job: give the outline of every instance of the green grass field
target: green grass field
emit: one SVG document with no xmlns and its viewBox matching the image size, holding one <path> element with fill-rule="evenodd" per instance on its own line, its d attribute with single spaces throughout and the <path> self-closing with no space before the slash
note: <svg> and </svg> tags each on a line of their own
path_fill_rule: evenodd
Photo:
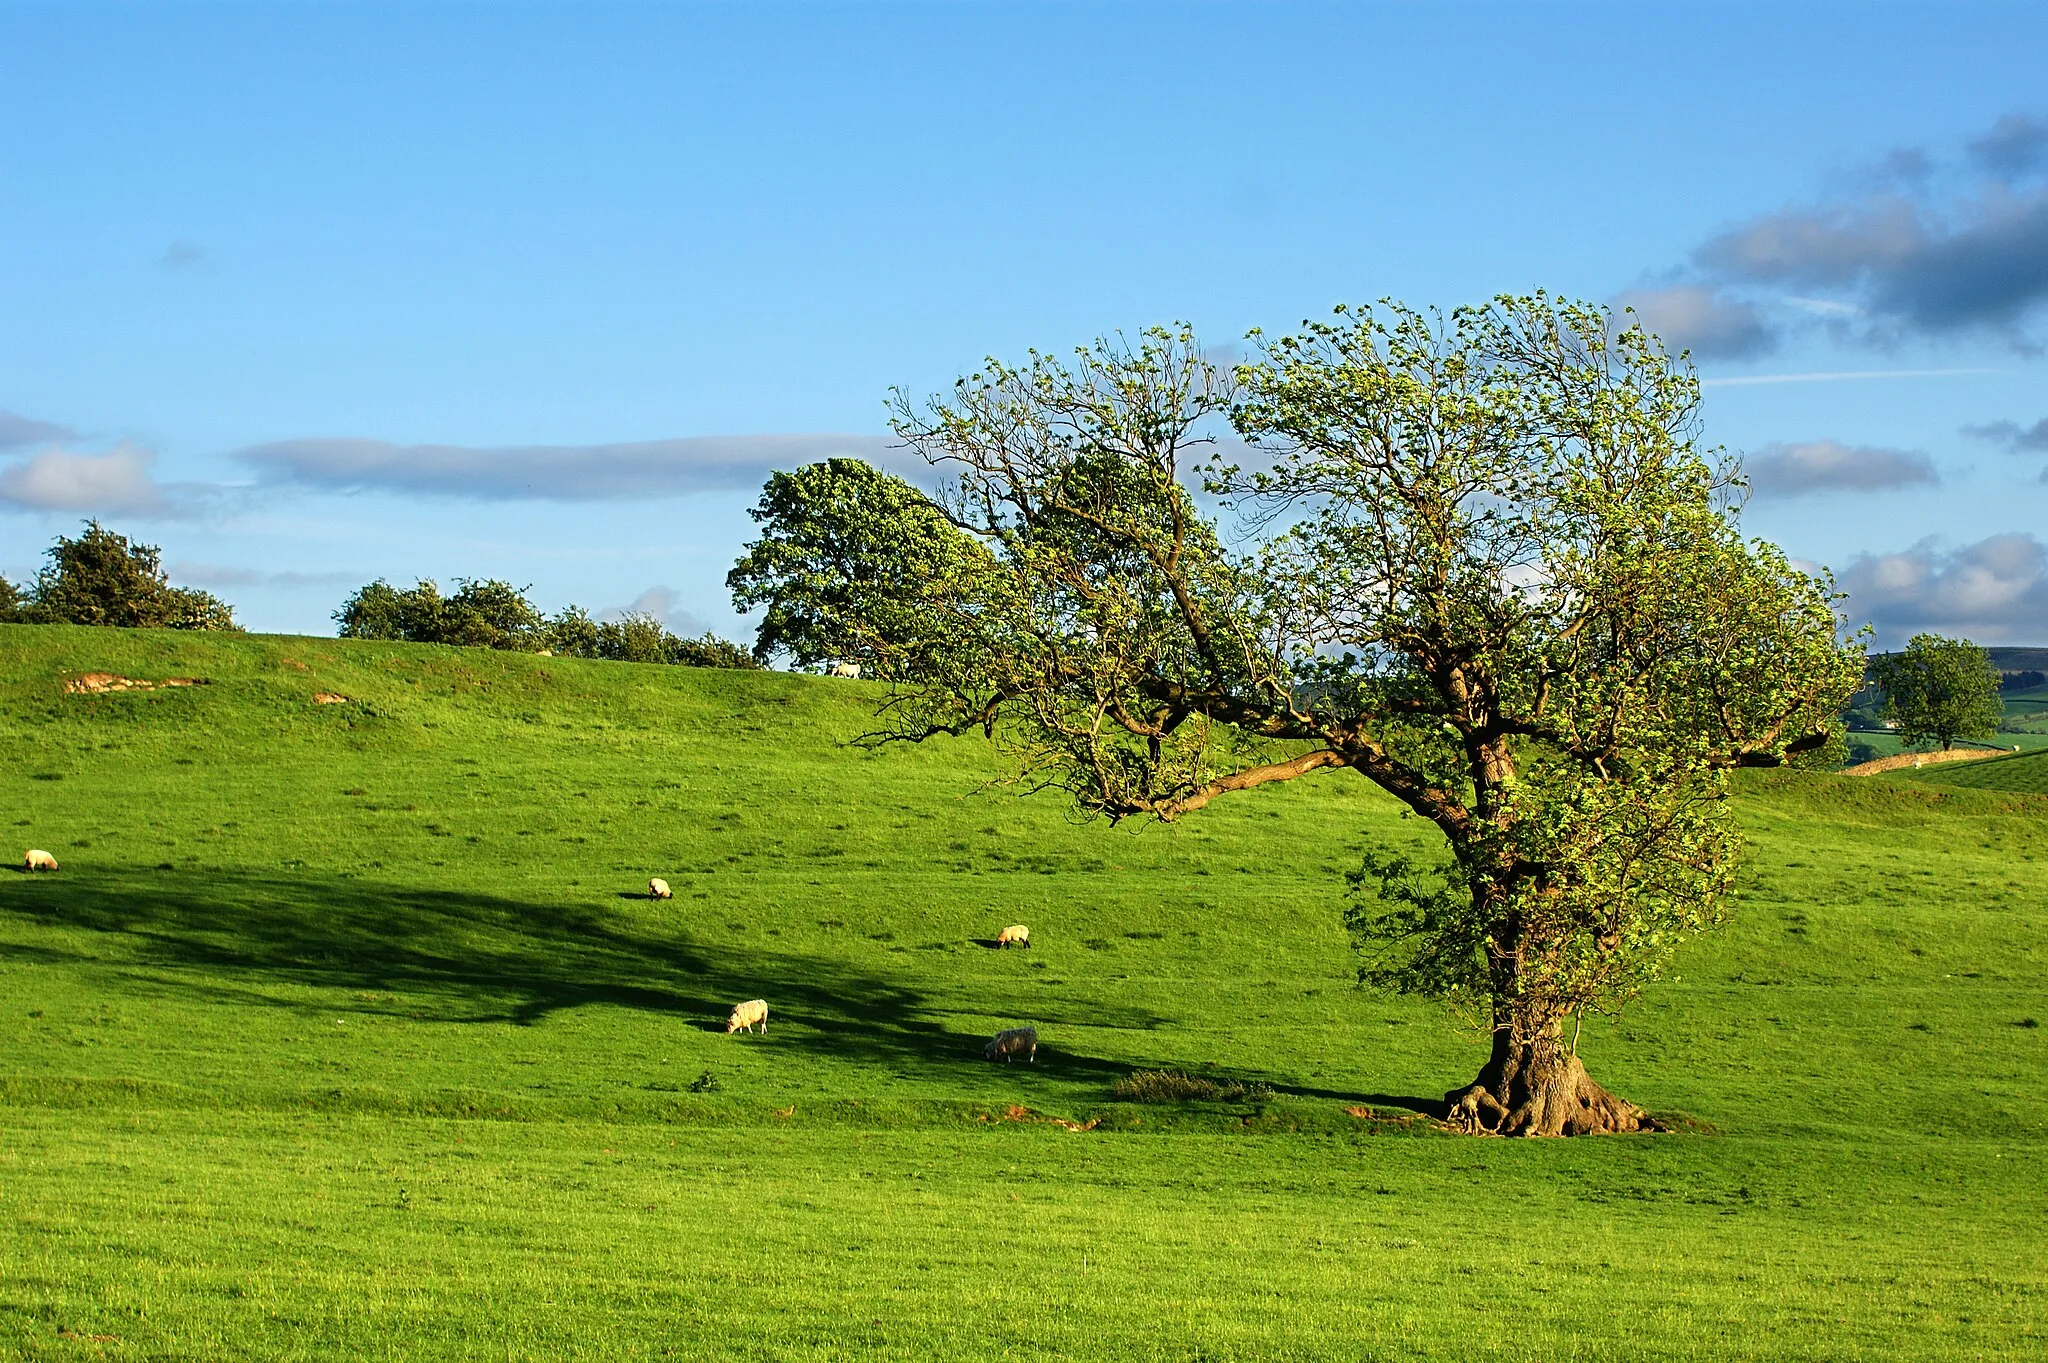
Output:
<svg viewBox="0 0 2048 1363">
<path fill-rule="evenodd" d="M 1384 1359 L 1995 1359 L 2048 1357 L 2048 909 L 2048 797 L 1946 780 L 1762 774 L 1739 797 L 1752 852 L 1737 916 L 1619 1022 L 1588 1025 L 1582 1046 L 1597 1077 L 1680 1125 L 1671 1135 L 1523 1143 L 1442 1135 L 1411 1115 L 1476 1070 L 1485 1046 L 1426 1004 L 1360 992 L 1338 914 L 1343 875 L 1367 843 L 1423 841 L 1421 828 L 1355 778 L 1336 776 L 1237 796 L 1177 827 L 1077 824 L 1057 801 L 984 788 L 996 769 L 978 741 L 872 753 L 851 746 L 880 690 L 858 683 L 325 640 L 0 626 L 0 823 L 64 860 L 59 875 L 0 874 L 0 1350 L 23 1358 Z M 1113 1081 L 1146 1066 L 1264 1080 L 1272 1102 L 1174 1107 L 1113 1102 Z M 207 677 L 206 687 L 72 697 L 65 676 Z M 1022 1021 L 1041 1029 L 1037 1067 L 985 1065 L 987 1035 Z M 759 994 L 775 1009 L 765 1037 L 724 1035 L 725 1009 Z M 1010 921 L 1032 926 L 1030 952 L 985 946 Z M 640 897 L 650 874 L 675 886 L 673 902 Z"/>
</svg>

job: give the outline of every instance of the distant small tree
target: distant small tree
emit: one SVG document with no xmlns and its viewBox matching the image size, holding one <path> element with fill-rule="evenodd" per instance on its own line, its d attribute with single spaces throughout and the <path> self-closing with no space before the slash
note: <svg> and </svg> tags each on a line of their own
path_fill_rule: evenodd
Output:
<svg viewBox="0 0 2048 1363">
<path fill-rule="evenodd" d="M 726 577 L 736 608 L 743 612 L 766 606 L 752 655 L 762 663 L 782 654 L 803 669 L 837 660 L 859 661 L 869 677 L 892 680 L 929 676 L 945 640 L 957 632 L 950 620 L 964 577 L 994 562 L 985 549 L 954 526 L 938 505 L 911 484 L 856 459 L 838 458 L 771 475 L 751 515 L 764 530 Z"/>
<path fill-rule="evenodd" d="M 27 623 L 28 598 L 23 590 L 4 576 L 0 576 L 0 623 Z"/>
<path fill-rule="evenodd" d="M 407 615 L 411 593 L 402 593 L 382 578 L 362 586 L 346 600 L 334 616 L 341 637 L 380 640 L 404 640 L 409 637 Z M 431 588 L 433 584 L 422 581 L 420 588 Z M 438 588 L 434 592 L 438 606 Z"/>
<path fill-rule="evenodd" d="M 592 656 L 618 661 L 665 664 L 672 661 L 672 644 L 677 642 L 658 617 L 646 612 L 628 611 L 617 619 L 598 624 L 596 650 Z"/>
<path fill-rule="evenodd" d="M 762 664 L 743 646 L 708 632 L 699 638 L 671 637 L 671 655 L 667 660 L 678 665 L 743 670 L 762 670 Z"/>
<path fill-rule="evenodd" d="M 561 656 L 576 657 L 598 657 L 599 625 L 583 608 L 572 604 L 549 620 L 546 627 L 544 645 L 547 651 Z"/>
<path fill-rule="evenodd" d="M 380 578 L 355 592 L 334 615 L 342 637 L 396 640 L 518 650 L 528 648 L 545 633 L 543 618 L 521 590 L 502 580 L 461 578 L 456 595 L 444 597 L 435 581 L 421 579 L 412 589 L 398 590 Z"/>
<path fill-rule="evenodd" d="M 543 617 L 525 596 L 525 589 L 516 588 L 504 580 L 458 578 L 458 592 L 447 600 L 443 610 L 440 642 L 464 646 L 476 646 L 510 650 L 526 650 L 543 631 Z"/>
<path fill-rule="evenodd" d="M 522 590 L 503 580 L 461 578 L 455 595 L 443 596 L 434 580 L 421 580 L 403 591 L 380 579 L 357 590 L 334 615 L 342 637 L 456 645 L 518 651 L 545 651 L 561 656 L 665 664 L 754 668 L 758 666 L 740 646 L 710 634 L 695 640 L 676 637 L 655 615 L 631 611 L 614 620 L 598 621 L 580 606 L 570 605 L 550 619 L 535 608 Z"/>
<path fill-rule="evenodd" d="M 15 598 L 12 609 L 18 617 L 31 622 L 199 630 L 238 630 L 230 605 L 203 591 L 172 586 L 161 565 L 161 551 L 155 546 L 138 544 L 90 519 L 77 538 L 58 537 L 47 552 L 47 562 L 26 594 L 10 586 Z"/>
<path fill-rule="evenodd" d="M 1882 716 L 1894 722 L 1907 743 L 1938 742 L 1945 752 L 1959 739 L 1989 739 L 2004 718 L 1999 695 L 2001 675 L 1991 664 L 1987 651 L 1966 640 L 1954 640 L 1930 634 L 1914 635 L 1903 652 L 1877 657 L 1871 668 L 1875 682 L 1886 692 Z"/>
</svg>

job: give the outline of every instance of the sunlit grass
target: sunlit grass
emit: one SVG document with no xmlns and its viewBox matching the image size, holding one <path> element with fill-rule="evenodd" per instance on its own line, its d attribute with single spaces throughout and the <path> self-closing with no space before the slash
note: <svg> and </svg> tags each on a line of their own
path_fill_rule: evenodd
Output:
<svg viewBox="0 0 2048 1363">
<path fill-rule="evenodd" d="M 2042 1028 L 2048 800 L 1903 780 L 1784 775 L 1748 780 L 1740 802 L 1754 851 L 1736 918 L 1617 1023 L 1589 1023 L 1581 1047 L 1598 1078 L 1686 1126 L 1670 1137 L 1516 1143 L 1437 1136 L 1407 1118 L 1477 1069 L 1484 1045 L 1424 1004 L 1359 992 L 1337 912 L 1343 874 L 1368 842 L 1427 840 L 1388 803 L 1341 776 L 1248 794 L 1174 828 L 1110 829 L 981 785 L 997 773 L 978 742 L 870 752 L 852 746 L 880 692 L 863 684 L 312 640 L 0 628 L 0 826 L 64 859 L 58 876 L 0 876 L 0 1338 L 24 1356 L 930 1358 L 1958 1358 L 2042 1355 L 2048 1030 Z M 1112 1084 L 1138 1068 L 1270 1086 L 1269 1102 L 1117 1103 Z M 61 695 L 63 674 L 205 675 L 211 686 L 97 697 Z M 1029 1021 L 1043 1039 L 1037 1066 L 984 1065 L 987 1035 Z M 724 1011 L 758 994 L 774 1008 L 766 1037 L 725 1036 Z M 996 931 L 1028 922 L 1033 950 L 991 950 Z M 641 898 L 649 874 L 671 882 L 674 901 Z"/>
</svg>

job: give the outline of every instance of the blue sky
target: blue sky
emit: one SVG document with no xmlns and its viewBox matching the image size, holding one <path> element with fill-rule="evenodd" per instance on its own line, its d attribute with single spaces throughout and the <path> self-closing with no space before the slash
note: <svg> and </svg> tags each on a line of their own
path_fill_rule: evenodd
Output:
<svg viewBox="0 0 2048 1363">
<path fill-rule="evenodd" d="M 882 458 L 887 389 L 938 390 L 985 355 L 1069 347 L 1104 331 L 1187 318 L 1212 345 L 1382 296 L 1445 306 L 1533 288 L 1637 305 L 1673 339 L 1693 346 L 1708 383 L 1707 436 L 1746 456 L 1759 484 L 1745 525 L 1838 574 L 1887 642 L 1918 627 L 2048 645 L 2048 5 L 1820 5 L 468 4 L 95 5 L 0 7 L 0 571 L 19 580 L 86 514 L 161 546 L 178 579 L 219 592 L 253 628 L 324 633 L 347 591 L 372 577 L 506 576 L 548 607 L 653 605 L 680 626 L 750 637 L 721 588 L 765 469 L 845 450 Z"/>
</svg>

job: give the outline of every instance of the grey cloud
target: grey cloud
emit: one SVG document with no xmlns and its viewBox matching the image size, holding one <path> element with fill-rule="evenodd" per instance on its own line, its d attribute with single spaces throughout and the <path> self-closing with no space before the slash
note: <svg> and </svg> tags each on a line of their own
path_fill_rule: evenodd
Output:
<svg viewBox="0 0 2048 1363">
<path fill-rule="evenodd" d="M 1759 311 L 1749 303 L 1725 297 L 1711 286 L 1686 285 L 1625 291 L 1613 300 L 1617 309 L 1633 309 L 1643 327 L 1660 338 L 1671 350 L 1686 349 L 1701 358 L 1739 358 L 1765 353 L 1774 347 L 1777 339 Z"/>
<path fill-rule="evenodd" d="M 206 588 L 225 588 L 241 586 L 285 588 L 328 587 L 357 584 L 366 580 L 366 575 L 352 572 L 325 572 L 271 571 L 182 560 L 170 566 L 169 576 L 182 584 Z"/>
<path fill-rule="evenodd" d="M 2048 550 L 2030 534 L 1998 534 L 1952 552 L 1944 552 L 1927 540 L 1901 552 L 1858 556 L 1839 574 L 1838 584 L 1848 595 L 1851 618 L 1867 618 L 1878 628 L 1878 647 L 1896 647 L 1914 632 L 1929 631 L 1968 637 L 1979 643 L 2037 643 L 2048 638 Z"/>
<path fill-rule="evenodd" d="M 205 261 L 206 253 L 201 246 L 188 240 L 181 239 L 172 242 L 157 262 L 166 268 L 177 269 L 198 265 Z"/>
<path fill-rule="evenodd" d="M 12 450 L 34 445 L 46 444 L 75 438 L 76 432 L 60 425 L 30 418 L 5 410 L 0 410 L 0 450 Z"/>
<path fill-rule="evenodd" d="M 1969 151 L 1973 160 L 1990 172 L 2003 178 L 2018 178 L 2037 168 L 2048 167 L 2048 121 L 2017 114 L 2009 114 L 2000 118 L 1989 133 L 1969 143 Z"/>
<path fill-rule="evenodd" d="M 832 434 L 762 434 L 701 437 L 600 445 L 481 447 L 395 444 L 368 438 L 317 438 L 286 440 L 241 450 L 235 457 L 256 469 L 263 482 L 340 491 L 388 491 L 487 500 L 532 499 L 574 501 L 617 500 L 758 487 L 770 471 L 850 454 L 912 477 L 930 479 L 930 467 L 885 436 Z"/>
<path fill-rule="evenodd" d="M 52 448 L 0 470 L 0 503 L 26 510 L 133 514 L 165 518 L 182 512 L 171 491 L 152 478 L 153 454 L 125 444 L 103 454 L 76 453 Z"/>
<path fill-rule="evenodd" d="M 1916 189 L 1924 186 L 1934 174 L 1935 160 L 1924 147 L 1902 147 L 1895 148 L 1884 156 L 1868 177 L 1872 183 L 1884 186 L 1900 186 Z"/>
<path fill-rule="evenodd" d="M 1776 443 L 1765 446 L 1744 460 L 1744 469 L 1757 496 L 1782 497 L 1829 491 L 1873 491 L 1940 482 L 1929 457 L 1919 452 L 1867 446 L 1850 446 L 1829 440 L 1798 443 Z"/>
<path fill-rule="evenodd" d="M 1956 177 L 1932 177 L 1931 183 L 1951 186 L 1942 193 L 1886 175 L 1890 189 L 1764 214 L 1704 241 L 1693 253 L 1693 265 L 1707 285 L 1786 289 L 1834 296 L 1798 300 L 1807 310 L 1837 310 L 1837 328 L 1866 341 L 1890 342 L 1906 331 L 1939 334 L 1988 329 L 2026 353 L 2040 348 L 2021 328 L 2048 297 L 2048 187 L 2019 188 L 2012 181 L 2018 171 L 2048 160 L 2048 124 L 2013 114 L 1971 146 L 1975 163 L 1996 173 L 1977 179 L 1974 189 L 1956 192 Z"/>
<path fill-rule="evenodd" d="M 1713 277 L 1736 282 L 1846 291 L 1861 298 L 1863 309 L 1884 322 L 1930 332 L 1950 332 L 1980 326 L 2010 331 L 2048 295 L 2048 190 L 2022 196 L 1990 191 L 1951 220 L 1904 200 L 1773 214 L 1709 241 L 1696 252 L 1696 262 Z"/>
<path fill-rule="evenodd" d="M 2011 420 L 2003 420 L 1963 427 L 1963 433 L 1969 436 L 1999 444 L 2016 453 L 2026 453 L 2048 451 L 2048 418 L 2043 418 L 2029 427 L 2023 427 Z"/>
</svg>

